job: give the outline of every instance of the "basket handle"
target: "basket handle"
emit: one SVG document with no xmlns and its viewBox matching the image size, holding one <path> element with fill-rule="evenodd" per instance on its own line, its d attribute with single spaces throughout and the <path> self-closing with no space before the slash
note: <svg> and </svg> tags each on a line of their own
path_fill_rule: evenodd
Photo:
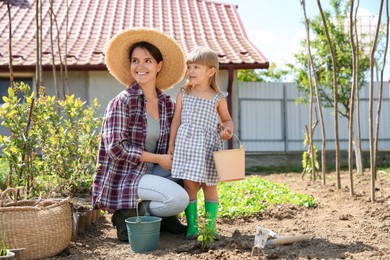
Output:
<svg viewBox="0 0 390 260">
<path fill-rule="evenodd" d="M 65 201 L 69 201 L 69 197 L 67 197 L 67 198 L 59 200 L 60 199 L 46 199 L 40 198 L 35 202 L 33 206 L 38 207 L 36 208 L 43 207 L 47 207 L 53 205 L 59 205 Z"/>
<path fill-rule="evenodd" d="M 3 207 L 3 205 L 6 199 L 7 199 L 7 195 L 10 193 L 12 193 L 13 197 L 13 200 L 16 204 L 17 200 L 17 189 L 15 188 L 8 188 L 1 193 L 0 202 L 0 207 Z"/>
</svg>

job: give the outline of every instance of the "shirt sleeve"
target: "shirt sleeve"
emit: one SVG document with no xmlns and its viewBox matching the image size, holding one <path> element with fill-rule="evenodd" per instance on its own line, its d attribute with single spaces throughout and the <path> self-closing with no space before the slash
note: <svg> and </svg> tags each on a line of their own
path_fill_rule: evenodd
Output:
<svg viewBox="0 0 390 260">
<path fill-rule="evenodd" d="M 137 138 L 141 138 L 142 132 L 131 133 L 130 121 L 131 119 L 130 109 L 128 105 L 120 99 L 116 99 L 108 105 L 105 118 L 103 125 L 102 137 L 105 144 L 107 154 L 114 160 L 125 161 L 135 165 L 139 163 L 143 150 L 142 146 L 133 142 L 132 139 Z"/>
</svg>

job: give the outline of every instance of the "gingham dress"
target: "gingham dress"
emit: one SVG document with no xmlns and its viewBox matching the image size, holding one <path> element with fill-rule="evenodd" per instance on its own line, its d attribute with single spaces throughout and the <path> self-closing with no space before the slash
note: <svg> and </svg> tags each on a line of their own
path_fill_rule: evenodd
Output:
<svg viewBox="0 0 390 260">
<path fill-rule="evenodd" d="M 181 124 L 178 130 L 175 142 L 175 146 L 172 169 L 172 177 L 182 179 L 203 183 L 209 186 L 217 185 L 218 179 L 212 152 L 222 150 L 222 142 L 217 131 L 218 124 L 220 121 L 216 108 L 216 104 L 223 96 L 226 97 L 228 93 L 219 93 L 212 99 L 206 99 L 188 95 L 184 88 L 182 91 L 182 105 Z"/>
</svg>

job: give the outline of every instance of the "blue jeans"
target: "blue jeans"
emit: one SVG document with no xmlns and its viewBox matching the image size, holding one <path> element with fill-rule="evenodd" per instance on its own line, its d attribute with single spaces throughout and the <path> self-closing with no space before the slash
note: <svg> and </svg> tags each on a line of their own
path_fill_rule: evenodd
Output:
<svg viewBox="0 0 390 260">
<path fill-rule="evenodd" d="M 176 215 L 185 210 L 189 202 L 189 196 L 182 186 L 174 181 L 180 181 L 171 177 L 170 171 L 163 170 L 158 164 L 153 169 L 152 173 L 143 175 L 139 183 L 138 190 L 138 194 L 141 199 L 145 201 L 150 201 L 148 209 L 149 213 L 154 216 L 167 217 Z"/>
</svg>

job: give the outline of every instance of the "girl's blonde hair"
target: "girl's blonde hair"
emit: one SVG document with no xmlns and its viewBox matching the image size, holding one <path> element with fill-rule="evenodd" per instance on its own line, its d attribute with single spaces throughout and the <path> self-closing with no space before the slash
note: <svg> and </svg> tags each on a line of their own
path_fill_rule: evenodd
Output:
<svg viewBox="0 0 390 260">
<path fill-rule="evenodd" d="M 215 68 L 215 71 L 216 70 L 214 74 L 210 79 L 210 86 L 217 92 L 221 92 L 219 86 L 219 62 L 217 54 L 212 50 L 208 48 L 199 46 L 200 47 L 195 47 L 187 56 L 187 64 L 194 63 L 204 65 L 210 68 Z M 187 85 L 187 87 L 191 87 L 189 86 Z"/>
</svg>

